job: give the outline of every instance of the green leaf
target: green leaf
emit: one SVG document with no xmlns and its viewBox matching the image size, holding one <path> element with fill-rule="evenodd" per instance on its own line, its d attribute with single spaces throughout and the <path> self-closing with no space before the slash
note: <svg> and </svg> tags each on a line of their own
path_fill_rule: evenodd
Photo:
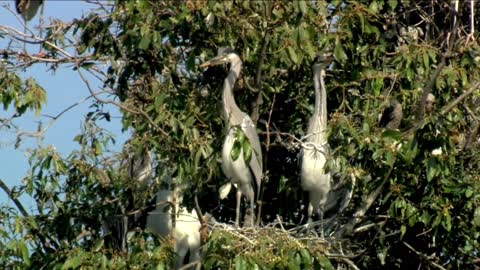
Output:
<svg viewBox="0 0 480 270">
<path fill-rule="evenodd" d="M 235 259 L 235 269 L 238 270 L 246 270 L 247 268 L 247 264 L 246 260 L 242 257 L 241 256 L 237 256 Z"/>
<path fill-rule="evenodd" d="M 307 265 L 310 265 L 311 263 L 312 258 L 311 257 L 310 253 L 307 248 L 302 248 L 301 250 L 300 248 L 300 253 L 303 258 L 304 258 L 304 263 L 305 261 Z"/>
<path fill-rule="evenodd" d="M 451 231 L 452 225 L 452 218 L 449 212 L 447 211 L 444 213 L 445 217 L 442 221 L 442 224 L 445 229 L 449 232 Z"/>
<path fill-rule="evenodd" d="M 391 152 L 386 152 L 385 157 L 386 164 L 390 167 L 392 167 L 394 165 L 395 157 L 393 153 Z"/>
<path fill-rule="evenodd" d="M 400 227 L 401 233 L 402 238 L 405 234 L 407 230 L 407 229 L 406 225 L 401 225 L 401 229 Z"/>
<path fill-rule="evenodd" d="M 432 180 L 438 175 L 439 171 L 439 166 L 435 159 L 431 158 L 430 158 L 427 163 L 427 179 L 429 183 Z"/>
<path fill-rule="evenodd" d="M 390 6 L 391 10 L 393 10 L 397 7 L 398 3 L 398 1 L 396 0 L 388 0 L 388 5 Z"/>
<path fill-rule="evenodd" d="M 423 56 L 423 61 L 424 67 L 428 70 L 430 68 L 429 57 L 428 53 L 424 53 Z"/>
<path fill-rule="evenodd" d="M 246 138 L 245 134 L 242 129 L 241 129 L 237 127 L 236 130 L 235 140 L 239 141 L 242 145 L 243 143 L 244 142 Z"/>
<path fill-rule="evenodd" d="M 146 35 L 142 37 L 140 43 L 138 45 L 139 49 L 143 50 L 147 50 L 151 42 L 150 35 Z"/>
<path fill-rule="evenodd" d="M 334 56 L 337 61 L 341 63 L 347 62 L 348 58 L 342 45 L 339 41 L 340 40 L 337 40 L 336 45 L 334 49 Z"/>
<path fill-rule="evenodd" d="M 473 195 L 473 190 L 471 188 L 467 188 L 467 190 L 465 191 L 465 195 L 468 199 L 469 198 Z"/>
<path fill-rule="evenodd" d="M 103 152 L 101 144 L 98 140 L 95 140 L 94 144 L 95 150 L 95 154 L 97 155 L 101 155 Z"/>
<path fill-rule="evenodd" d="M 384 78 L 378 77 L 380 78 L 376 78 L 374 82 L 374 94 L 377 98 L 380 94 L 384 84 L 383 79 Z"/>
<path fill-rule="evenodd" d="M 375 14 L 377 13 L 379 8 L 378 9 L 378 4 L 376 0 L 375 0 L 371 2 L 368 8 L 371 12 Z"/>
<path fill-rule="evenodd" d="M 397 141 L 400 141 L 402 138 L 402 133 L 400 131 L 396 130 L 386 130 L 382 133 L 382 137 L 385 138 L 391 138 Z"/>
<path fill-rule="evenodd" d="M 480 227 L 480 206 L 478 206 L 474 211 L 473 223 L 476 227 Z"/>
<path fill-rule="evenodd" d="M 305 14 L 306 12 L 307 14 L 307 1 L 299 1 L 299 6 L 301 13 Z"/>
<path fill-rule="evenodd" d="M 30 265 L 30 258 L 28 248 L 24 241 L 18 241 L 17 244 L 18 249 L 19 249 L 23 260 L 26 265 Z"/>
<path fill-rule="evenodd" d="M 295 51 L 295 49 L 291 46 L 290 45 L 287 49 L 288 53 L 290 58 L 294 64 L 298 64 L 298 57 Z"/>
<path fill-rule="evenodd" d="M 252 148 L 249 140 L 247 139 L 245 140 L 244 141 L 242 146 L 243 150 L 243 156 L 246 164 L 248 164 L 250 161 L 252 157 Z"/>
<path fill-rule="evenodd" d="M 236 161 L 240 155 L 242 149 L 242 145 L 239 140 L 235 140 L 230 154 L 233 161 Z"/>
<path fill-rule="evenodd" d="M 319 262 L 322 267 L 326 270 L 335 270 L 334 266 L 333 266 L 328 258 L 324 256 L 319 256 Z"/>
<path fill-rule="evenodd" d="M 79 267 L 82 263 L 82 256 L 84 254 L 79 254 L 73 257 L 68 258 L 65 262 L 62 267 L 62 270 L 71 269 L 75 269 Z"/>
</svg>

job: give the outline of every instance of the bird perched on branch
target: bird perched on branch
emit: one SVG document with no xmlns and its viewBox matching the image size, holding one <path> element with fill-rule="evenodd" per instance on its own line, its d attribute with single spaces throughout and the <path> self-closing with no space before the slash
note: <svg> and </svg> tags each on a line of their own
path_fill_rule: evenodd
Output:
<svg viewBox="0 0 480 270">
<path fill-rule="evenodd" d="M 381 117 L 379 125 L 381 127 L 392 130 L 399 129 L 403 117 L 403 113 L 402 106 L 396 99 L 393 99 L 390 103 L 390 104 L 384 111 Z"/>
<path fill-rule="evenodd" d="M 241 196 L 245 195 L 250 204 L 250 208 L 253 212 L 254 206 L 255 194 L 254 187 L 257 191 L 257 199 L 260 189 L 263 169 L 261 148 L 255 124 L 247 114 L 240 110 L 235 101 L 233 91 L 235 83 L 239 76 L 242 68 L 242 62 L 239 56 L 230 49 L 222 49 L 218 51 L 218 56 L 202 64 L 201 67 L 213 66 L 228 63 L 230 64 L 230 69 L 227 76 L 224 81 L 222 102 L 223 106 L 223 114 L 226 124 L 226 134 L 223 146 L 222 155 L 222 168 L 224 173 L 230 181 L 230 182 L 220 188 L 220 197 L 224 198 L 229 192 L 233 183 L 237 188 L 236 200 L 237 198 L 235 225 L 239 227 Z M 253 215 L 250 215 L 250 219 L 249 224 L 253 224 Z"/>
<path fill-rule="evenodd" d="M 313 74 L 315 94 L 315 101 L 314 112 L 309 121 L 306 137 L 306 142 L 303 147 L 301 153 L 301 185 L 303 189 L 309 193 L 308 217 L 309 217 L 307 225 L 311 224 L 313 213 L 317 214 L 321 221 L 323 222 L 324 207 L 327 202 L 328 196 L 331 189 L 331 174 L 325 171 L 326 162 L 329 157 L 330 153 L 327 137 L 327 108 L 326 91 L 324 82 L 325 70 L 333 58 L 326 56 L 318 56 L 313 66 Z M 322 236 L 323 234 L 323 223 L 322 225 Z"/>
</svg>

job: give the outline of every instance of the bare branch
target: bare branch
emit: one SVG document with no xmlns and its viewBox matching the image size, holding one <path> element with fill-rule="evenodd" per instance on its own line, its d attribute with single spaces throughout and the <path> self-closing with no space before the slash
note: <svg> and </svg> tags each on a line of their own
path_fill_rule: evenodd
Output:
<svg viewBox="0 0 480 270">
<path fill-rule="evenodd" d="M 428 256 L 416 250 L 410 245 L 407 242 L 403 241 L 402 242 L 403 244 L 412 251 L 423 259 L 427 261 L 433 266 L 437 268 L 442 270 L 446 270 L 444 267 L 437 263 L 433 261 L 432 260 L 433 257 L 432 256 Z"/>
</svg>

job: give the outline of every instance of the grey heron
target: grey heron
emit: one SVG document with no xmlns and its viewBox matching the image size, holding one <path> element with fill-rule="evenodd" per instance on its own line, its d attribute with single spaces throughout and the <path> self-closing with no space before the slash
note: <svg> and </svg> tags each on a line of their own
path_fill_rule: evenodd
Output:
<svg viewBox="0 0 480 270">
<path fill-rule="evenodd" d="M 254 185 L 256 185 L 257 193 L 257 197 L 260 190 L 263 168 L 261 147 L 255 124 L 254 124 L 249 115 L 240 110 L 234 99 L 233 90 L 236 81 L 240 74 L 242 66 L 242 62 L 239 56 L 230 49 L 219 50 L 218 56 L 202 64 L 201 67 L 213 66 L 226 63 L 230 63 L 230 69 L 223 85 L 223 95 L 222 100 L 224 117 L 226 125 L 226 135 L 224 141 L 222 153 L 222 168 L 224 173 L 230 181 L 221 188 L 220 195 L 222 199 L 229 193 L 232 183 L 237 187 L 236 200 L 236 212 L 235 225 L 239 227 L 241 197 L 243 193 L 249 202 L 252 213 L 254 210 L 254 202 L 255 196 Z M 238 138 L 243 137 L 243 133 L 251 148 L 250 161 L 244 147 L 240 147 L 240 153 L 235 157 L 232 151 L 235 144 L 238 144 Z M 253 215 L 250 215 L 250 219 L 249 223 L 253 225 Z"/>
<path fill-rule="evenodd" d="M 384 111 L 381 117 L 379 125 L 381 127 L 392 130 L 399 129 L 403 117 L 403 113 L 402 106 L 396 99 L 393 99 L 390 103 L 390 104 Z"/>
<path fill-rule="evenodd" d="M 325 70 L 333 58 L 326 56 L 318 56 L 313 67 L 313 74 L 315 94 L 315 101 L 314 112 L 309 121 L 306 137 L 306 142 L 302 148 L 301 157 L 301 185 L 303 189 L 309 193 L 308 218 L 308 225 L 312 222 L 312 218 L 314 211 L 319 217 L 322 223 L 323 221 L 323 215 L 331 187 L 331 182 L 332 178 L 331 174 L 325 171 L 325 165 L 330 153 L 327 137 L 327 110 L 326 91 L 324 82 Z M 323 224 L 322 225 L 322 236 L 323 234 Z"/>
<path fill-rule="evenodd" d="M 112 243 L 111 245 L 123 251 L 127 251 L 127 233 L 132 229 L 136 227 L 145 227 L 146 215 L 147 210 L 138 210 L 143 208 L 145 202 L 141 201 L 144 199 L 146 190 L 150 185 L 153 175 L 152 157 L 148 148 L 142 146 L 138 152 L 132 144 L 133 139 L 136 135 L 134 134 L 131 139 L 126 141 L 123 148 L 123 159 L 120 163 L 120 170 L 126 169 L 126 177 L 127 189 L 122 193 L 127 197 L 126 201 L 126 205 L 122 204 L 117 204 L 116 214 L 111 216 L 109 220 L 104 221 L 102 228 L 105 234 L 108 235 L 108 241 Z M 131 212 L 135 214 L 128 214 Z"/>
</svg>

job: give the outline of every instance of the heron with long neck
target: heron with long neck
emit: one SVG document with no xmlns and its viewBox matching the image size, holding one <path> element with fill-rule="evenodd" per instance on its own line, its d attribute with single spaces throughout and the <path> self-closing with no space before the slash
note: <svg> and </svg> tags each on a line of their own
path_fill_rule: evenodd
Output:
<svg viewBox="0 0 480 270">
<path fill-rule="evenodd" d="M 230 181 L 224 187 L 220 195 L 222 199 L 228 194 L 232 184 L 237 187 L 236 200 L 236 212 L 235 225 L 238 227 L 240 223 L 240 207 L 242 194 L 244 194 L 249 202 L 252 213 L 254 210 L 254 204 L 255 196 L 254 185 L 256 185 L 257 193 L 257 198 L 260 190 L 263 168 L 261 147 L 255 124 L 254 124 L 249 115 L 240 110 L 234 99 L 233 90 L 236 81 L 240 74 L 242 66 L 242 62 L 239 56 L 230 49 L 219 50 L 218 56 L 202 64 L 201 67 L 218 65 L 226 63 L 230 63 L 230 69 L 227 76 L 224 81 L 222 101 L 223 111 L 226 127 L 226 135 L 224 141 L 222 152 L 222 168 L 224 173 Z M 245 138 L 251 146 L 251 157 L 249 161 L 248 153 L 244 153 L 245 147 L 240 147 L 240 154 L 235 156 L 232 150 L 242 132 L 245 136 Z M 253 215 L 250 215 L 247 223 L 254 224 Z"/>
<path fill-rule="evenodd" d="M 306 142 L 302 150 L 301 157 L 301 184 L 303 189 L 309 193 L 308 217 L 308 221 L 307 225 L 312 222 L 312 217 L 314 213 L 318 215 L 321 221 L 323 220 L 324 209 L 328 199 L 328 195 L 331 189 L 331 174 L 325 171 L 325 165 L 330 153 L 327 137 L 327 107 L 325 86 L 323 78 L 325 75 L 325 70 L 332 59 L 326 56 L 318 56 L 313 67 L 313 74 L 315 94 L 315 101 L 314 112 L 309 121 L 306 137 Z"/>
</svg>

